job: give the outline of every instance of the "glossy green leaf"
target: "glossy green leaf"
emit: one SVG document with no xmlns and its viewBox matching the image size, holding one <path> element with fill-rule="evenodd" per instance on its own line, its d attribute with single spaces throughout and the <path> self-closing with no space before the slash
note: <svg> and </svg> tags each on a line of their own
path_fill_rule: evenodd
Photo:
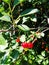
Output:
<svg viewBox="0 0 49 65">
<path fill-rule="evenodd" d="M 26 62 L 28 60 L 27 56 L 23 55 L 23 58 Z"/>
<path fill-rule="evenodd" d="M 20 38 L 21 43 L 22 42 L 25 42 L 26 40 L 26 36 L 24 35 L 23 34 Z"/>
<path fill-rule="evenodd" d="M 3 36 L 0 34 L 0 51 L 4 51 L 4 50 L 8 45 L 8 44 Z"/>
<path fill-rule="evenodd" d="M 0 5 L 0 12 L 4 11 L 4 7 L 1 7 Z"/>
<path fill-rule="evenodd" d="M 20 65 L 21 61 L 21 59 L 20 59 L 16 61 L 16 65 Z"/>
<path fill-rule="evenodd" d="M 5 3 L 10 4 L 11 0 L 3 0 Z"/>
<path fill-rule="evenodd" d="M 29 30 L 30 30 L 28 26 L 23 24 L 22 26 L 26 31 Z"/>
<path fill-rule="evenodd" d="M 37 59 L 35 59 L 38 64 L 41 64 L 42 61 L 43 60 L 37 57 L 35 58 Z"/>
<path fill-rule="evenodd" d="M 24 16 L 33 14 L 38 12 L 40 10 L 36 9 L 27 9 L 23 11 L 20 15 L 20 16 Z"/>
<path fill-rule="evenodd" d="M 23 31 L 29 31 L 30 29 L 27 25 L 21 24 L 23 25 L 18 25 L 18 28 Z"/>
<path fill-rule="evenodd" d="M 23 19 L 22 24 L 28 22 L 29 18 L 30 17 L 23 17 Z"/>
<path fill-rule="evenodd" d="M 43 51 L 42 50 L 41 55 L 45 57 L 45 51 Z"/>
<path fill-rule="evenodd" d="M 17 59 L 19 55 L 19 52 L 17 50 L 13 50 L 10 55 L 12 58 Z"/>
<path fill-rule="evenodd" d="M 38 56 L 41 60 L 45 58 L 41 55 L 38 55 Z"/>
<path fill-rule="evenodd" d="M 11 20 L 9 16 L 7 15 L 3 15 L 5 16 L 0 17 L 0 20 L 10 22 Z"/>
<path fill-rule="evenodd" d="M 20 52 L 18 53 L 22 53 L 23 52 L 23 48 L 24 47 L 20 46 L 18 51 Z"/>
<path fill-rule="evenodd" d="M 30 48 L 29 52 L 34 55 L 35 55 L 35 51 L 31 49 Z"/>
<path fill-rule="evenodd" d="M 2 60 L 2 64 L 4 65 L 8 65 L 11 61 L 10 56 L 5 56 L 5 54 Z"/>
<path fill-rule="evenodd" d="M 6 43 L 6 41 L 4 37 L 0 34 L 0 45 L 5 45 Z"/>
<path fill-rule="evenodd" d="M 18 5 L 19 4 L 19 0 L 14 0 L 14 6 Z"/>
<path fill-rule="evenodd" d="M 13 6 L 14 5 L 15 6 L 25 1 L 26 0 L 14 0 Z"/>
<path fill-rule="evenodd" d="M 49 65 L 49 60 L 47 59 L 43 61 L 42 64 L 45 65 Z"/>
</svg>

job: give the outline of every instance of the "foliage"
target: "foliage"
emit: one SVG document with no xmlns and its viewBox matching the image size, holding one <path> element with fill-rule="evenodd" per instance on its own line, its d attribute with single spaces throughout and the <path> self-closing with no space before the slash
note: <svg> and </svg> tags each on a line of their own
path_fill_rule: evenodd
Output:
<svg viewBox="0 0 49 65">
<path fill-rule="evenodd" d="M 47 0 L 0 0 L 0 65 L 26 65 L 24 64 L 29 65 L 49 65 L 49 1 Z"/>
</svg>

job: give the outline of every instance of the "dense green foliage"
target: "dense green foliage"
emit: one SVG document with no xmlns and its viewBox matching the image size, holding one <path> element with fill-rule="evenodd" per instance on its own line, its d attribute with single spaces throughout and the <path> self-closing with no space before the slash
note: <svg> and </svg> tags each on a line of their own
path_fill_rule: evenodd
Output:
<svg viewBox="0 0 49 65">
<path fill-rule="evenodd" d="M 47 0 L 0 0 L 0 65 L 26 65 L 24 64 L 29 65 L 49 65 L 49 1 Z"/>
</svg>

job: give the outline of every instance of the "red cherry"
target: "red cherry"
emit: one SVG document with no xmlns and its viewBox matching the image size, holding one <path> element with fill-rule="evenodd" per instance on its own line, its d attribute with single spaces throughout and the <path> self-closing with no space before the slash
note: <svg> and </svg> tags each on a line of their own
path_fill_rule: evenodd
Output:
<svg viewBox="0 0 49 65">
<path fill-rule="evenodd" d="M 47 48 L 46 46 L 45 51 L 49 51 L 48 46 Z"/>
<path fill-rule="evenodd" d="M 33 48 L 34 46 L 35 45 L 31 42 L 26 43 L 28 42 L 24 42 L 20 45 L 24 48 Z"/>
<path fill-rule="evenodd" d="M 35 45 L 31 42 L 28 43 L 28 48 L 33 48 L 34 46 Z"/>
<path fill-rule="evenodd" d="M 24 48 L 28 48 L 28 43 L 26 42 L 24 42 L 20 45 Z"/>
<path fill-rule="evenodd" d="M 20 40 L 19 38 L 15 40 L 17 41 L 15 42 L 18 42 L 19 44 Z"/>
</svg>

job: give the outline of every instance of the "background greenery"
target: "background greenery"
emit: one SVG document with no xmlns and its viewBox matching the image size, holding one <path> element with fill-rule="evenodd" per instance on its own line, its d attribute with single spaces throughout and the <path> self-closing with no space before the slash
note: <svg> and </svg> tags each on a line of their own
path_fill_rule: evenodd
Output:
<svg viewBox="0 0 49 65">
<path fill-rule="evenodd" d="M 0 0 L 0 65 L 26 65 L 24 64 L 29 65 L 49 65 L 49 0 Z M 23 35 L 25 35 L 21 41 L 23 40 L 23 42 L 25 37 L 26 37 L 26 41 L 34 41 L 37 37 L 37 40 L 34 44 L 34 48 L 30 49 L 26 50 L 28 51 L 22 49 L 21 44 L 21 42 L 17 43 L 19 42 L 15 42 L 17 41 L 15 40 Z M 44 38 L 43 35 L 39 36 L 41 35 L 36 35 L 36 32 L 41 32 L 39 33 L 43 32 L 45 34 Z M 35 37 L 33 39 L 29 36 L 32 35 Z"/>
</svg>

